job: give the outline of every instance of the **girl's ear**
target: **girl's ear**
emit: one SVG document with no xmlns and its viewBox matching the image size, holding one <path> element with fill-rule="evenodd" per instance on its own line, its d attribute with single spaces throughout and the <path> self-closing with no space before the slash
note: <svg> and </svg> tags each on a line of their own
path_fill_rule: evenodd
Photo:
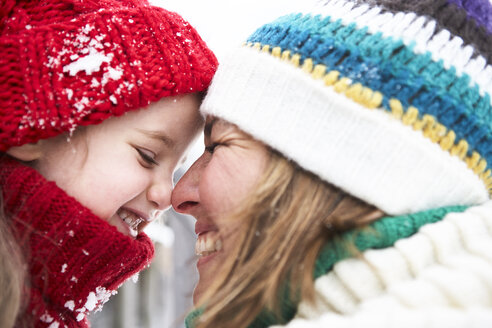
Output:
<svg viewBox="0 0 492 328">
<path fill-rule="evenodd" d="M 42 153 L 40 142 L 36 142 L 38 143 L 33 143 L 25 144 L 21 146 L 13 147 L 7 150 L 7 154 L 21 161 L 28 162 L 39 159 L 41 157 Z"/>
</svg>

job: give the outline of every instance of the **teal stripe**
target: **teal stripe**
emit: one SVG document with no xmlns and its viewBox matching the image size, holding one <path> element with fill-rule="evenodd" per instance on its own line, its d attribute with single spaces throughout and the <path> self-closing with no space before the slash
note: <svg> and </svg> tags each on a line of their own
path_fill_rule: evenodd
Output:
<svg viewBox="0 0 492 328">
<path fill-rule="evenodd" d="M 418 108 L 421 114 L 429 114 L 437 118 L 439 122 L 456 133 L 458 140 L 463 139 L 470 143 L 469 156 L 474 150 L 481 154 L 488 162 L 492 164 L 492 108 L 489 94 L 480 97 L 477 85 L 470 89 L 468 74 L 459 78 L 455 76 L 455 69 L 445 70 L 441 62 L 433 62 L 430 53 L 415 56 L 411 50 L 413 45 L 405 46 L 402 41 L 382 37 L 381 32 L 373 35 L 367 33 L 366 29 L 357 29 L 354 24 L 345 27 L 340 20 L 333 22 L 328 18 L 305 16 L 299 14 L 284 17 L 257 30 L 247 41 L 277 46 L 284 50 L 290 50 L 301 55 L 303 59 L 310 58 L 317 64 L 324 64 L 331 70 L 339 70 L 342 75 L 362 84 L 385 95 L 382 107 L 389 111 L 389 98 L 399 99 L 405 107 L 412 105 Z"/>
<path fill-rule="evenodd" d="M 384 38 L 381 33 L 369 34 L 366 28 L 358 29 L 354 23 L 344 26 L 341 20 L 333 21 L 331 17 L 326 17 L 296 14 L 292 14 L 280 18 L 271 24 L 267 24 L 261 28 L 250 37 L 249 41 L 281 46 L 288 43 L 286 33 L 274 33 L 281 30 L 290 32 L 290 35 L 296 38 L 309 30 L 309 38 L 318 37 L 322 39 L 330 38 L 344 45 L 347 49 L 364 57 L 369 58 L 375 63 L 380 65 L 390 63 L 393 70 L 412 73 L 407 77 L 418 80 L 422 77 L 425 82 L 424 86 L 431 88 L 440 87 L 442 95 L 447 94 L 456 101 L 465 103 L 470 113 L 474 113 L 482 122 L 492 128 L 492 106 L 490 102 L 490 96 L 488 92 L 484 97 L 480 96 L 478 85 L 474 87 L 469 87 L 470 77 L 466 72 L 459 78 L 456 74 L 456 70 L 454 66 L 448 70 L 444 68 L 442 60 L 435 62 L 431 59 L 431 54 L 415 54 L 413 50 L 414 44 L 405 47 L 402 41 L 391 38 Z M 289 50 L 296 52 L 301 52 L 309 59 L 309 53 L 316 51 L 315 45 L 312 41 L 313 47 L 306 49 L 303 44 L 295 45 L 289 44 Z"/>
<path fill-rule="evenodd" d="M 355 256 L 352 252 L 345 247 L 348 243 L 355 245 L 358 251 L 362 252 L 369 249 L 380 249 L 393 246 L 398 240 L 407 238 L 413 235 L 424 225 L 437 222 L 441 220 L 449 213 L 454 212 L 464 212 L 468 207 L 466 206 L 451 206 L 418 213 L 395 217 L 385 217 L 373 223 L 366 228 L 358 231 L 351 231 L 341 236 L 339 240 L 333 240 L 327 243 L 320 253 L 316 262 L 313 274 L 315 279 L 320 277 L 330 271 L 335 264 L 340 261 Z"/>
</svg>

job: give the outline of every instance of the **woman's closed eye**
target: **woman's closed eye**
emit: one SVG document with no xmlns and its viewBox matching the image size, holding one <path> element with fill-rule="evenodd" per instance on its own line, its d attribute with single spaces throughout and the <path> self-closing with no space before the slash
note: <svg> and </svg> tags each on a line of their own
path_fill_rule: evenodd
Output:
<svg viewBox="0 0 492 328">
<path fill-rule="evenodd" d="M 159 165 L 155 158 L 156 158 L 156 154 L 153 152 L 149 150 L 143 148 L 135 147 L 135 148 L 143 161 L 145 162 L 145 165 L 142 166 L 149 168 L 155 165 Z"/>
<path fill-rule="evenodd" d="M 214 143 L 210 144 L 211 145 L 205 147 L 205 151 L 209 152 L 209 153 L 213 154 L 215 150 L 220 144 L 218 143 Z"/>
</svg>

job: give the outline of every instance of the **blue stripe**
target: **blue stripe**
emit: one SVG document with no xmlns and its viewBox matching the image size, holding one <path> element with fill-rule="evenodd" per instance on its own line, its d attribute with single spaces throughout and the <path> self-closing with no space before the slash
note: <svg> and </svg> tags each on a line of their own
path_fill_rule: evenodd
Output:
<svg viewBox="0 0 492 328">
<path fill-rule="evenodd" d="M 492 163 L 492 111 L 489 94 L 481 97 L 477 86 L 469 88 L 470 77 L 465 74 L 461 77 L 456 76 L 454 67 L 448 70 L 443 67 L 442 61 L 434 62 L 430 53 L 419 55 L 414 54 L 412 50 L 413 45 L 405 46 L 402 41 L 389 38 L 383 38 L 381 32 L 373 35 L 367 33 L 367 28 L 357 29 L 354 23 L 345 27 L 340 20 L 332 22 L 330 18 L 298 14 L 292 14 L 259 28 L 247 41 L 277 46 L 294 53 L 298 53 L 304 58 L 311 58 L 317 64 L 324 64 L 331 70 L 338 70 L 343 75 L 372 89 L 382 92 L 385 96 L 382 106 L 389 111 L 389 98 L 398 98 L 405 107 L 412 105 L 418 108 L 420 113 L 427 113 L 436 117 L 442 124 L 455 131 L 458 139 L 466 139 L 470 146 L 469 156 L 472 150 L 478 151 L 488 162 Z"/>
</svg>

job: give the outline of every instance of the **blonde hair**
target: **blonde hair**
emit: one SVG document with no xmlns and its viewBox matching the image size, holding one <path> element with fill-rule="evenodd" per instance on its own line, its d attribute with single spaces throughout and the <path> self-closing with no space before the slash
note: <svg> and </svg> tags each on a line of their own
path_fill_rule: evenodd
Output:
<svg viewBox="0 0 492 328">
<path fill-rule="evenodd" d="M 26 302 L 23 293 L 23 289 L 25 282 L 25 268 L 23 258 L 20 251 L 20 247 L 15 240 L 14 236 L 3 210 L 3 202 L 0 192 L 0 291 L 0 323 L 2 327 L 8 328 L 13 327 L 19 313 L 21 313 Z M 24 326 L 23 322 L 17 321 L 17 327 Z"/>
<path fill-rule="evenodd" d="M 314 296 L 313 270 L 318 255 L 323 245 L 343 231 L 362 226 L 383 216 L 381 211 L 321 180 L 275 152 L 271 150 L 271 157 L 267 170 L 246 202 L 232 219 L 241 224 L 234 250 L 220 271 L 219 276 L 201 298 L 200 304 L 195 305 L 206 310 L 195 323 L 197 327 L 247 327 L 264 310 L 271 311 L 281 323 L 280 296 L 288 285 L 288 295 L 297 295 L 293 301 L 298 302 L 298 298 L 313 300 Z"/>
</svg>

